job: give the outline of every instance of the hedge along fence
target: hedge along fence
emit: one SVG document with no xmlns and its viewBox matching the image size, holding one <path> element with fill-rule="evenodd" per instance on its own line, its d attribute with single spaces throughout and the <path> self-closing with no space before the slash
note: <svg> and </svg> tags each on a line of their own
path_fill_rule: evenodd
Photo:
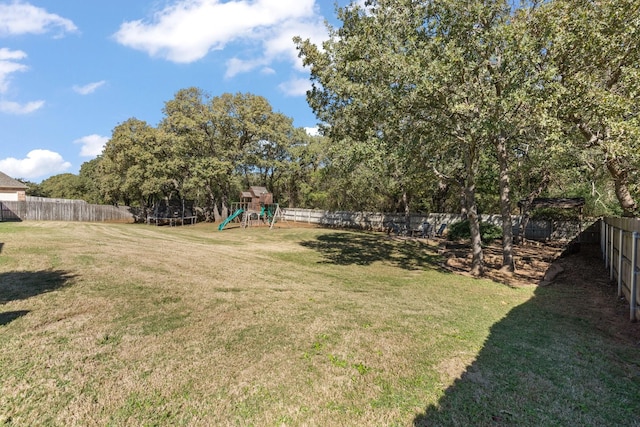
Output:
<svg viewBox="0 0 640 427">
<path fill-rule="evenodd" d="M 629 302 L 630 312 L 630 320 L 635 321 L 640 319 L 640 291 L 638 285 L 638 278 L 640 262 L 640 255 L 638 251 L 638 242 L 640 238 L 640 220 L 633 218 L 605 218 L 601 224 L 601 248 L 606 267 L 610 270 L 610 279 L 617 281 L 618 296 L 623 297 Z"/>
<path fill-rule="evenodd" d="M 26 201 L 0 201 L 0 221 L 26 221 L 30 220 L 47 221 L 73 221 L 96 222 L 134 222 L 134 216 L 127 207 L 119 207 L 108 205 L 99 205 L 89 204 L 81 200 L 57 199 L 52 199 L 28 196 Z"/>
<path fill-rule="evenodd" d="M 281 209 L 285 220 L 339 228 L 352 228 L 379 231 L 385 231 L 391 222 L 404 226 L 410 230 L 415 230 L 425 221 L 430 223 L 436 231 L 442 224 L 450 225 L 463 220 L 463 216 L 459 214 L 450 214 L 440 213 L 420 214 L 414 213 L 409 215 L 408 224 L 405 215 L 396 213 L 355 212 L 341 211 L 334 212 L 318 210 L 291 208 Z M 591 231 L 597 220 L 593 219 L 581 222 L 569 221 L 530 220 L 525 231 L 525 238 L 535 240 L 571 241 L 579 237 L 580 241 L 595 243 L 599 242 L 599 230 Z M 501 227 L 502 220 L 500 215 L 480 215 L 481 221 L 493 224 Z M 514 235 L 518 235 L 522 217 L 512 215 Z"/>
</svg>

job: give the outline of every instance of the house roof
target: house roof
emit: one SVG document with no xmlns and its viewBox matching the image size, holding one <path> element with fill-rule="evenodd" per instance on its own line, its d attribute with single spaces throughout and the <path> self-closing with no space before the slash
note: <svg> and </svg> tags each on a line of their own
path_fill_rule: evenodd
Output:
<svg viewBox="0 0 640 427">
<path fill-rule="evenodd" d="M 0 188 L 7 188 L 19 190 L 23 190 L 29 188 L 26 185 L 10 177 L 4 173 L 0 171 Z"/>
</svg>

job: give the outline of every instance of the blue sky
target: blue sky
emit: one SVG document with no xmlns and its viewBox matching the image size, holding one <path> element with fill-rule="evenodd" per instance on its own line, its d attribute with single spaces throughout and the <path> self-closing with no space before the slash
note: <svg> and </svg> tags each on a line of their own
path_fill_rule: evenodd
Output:
<svg viewBox="0 0 640 427">
<path fill-rule="evenodd" d="M 81 164 L 100 154 L 114 127 L 133 116 L 156 127 L 162 117 L 162 108 L 180 89 L 196 86 L 215 96 L 225 93 L 247 92 L 266 97 L 274 109 L 294 119 L 294 126 L 313 128 L 317 120 L 306 103 L 305 92 L 310 86 L 308 71 L 303 68 L 291 39 L 295 34 L 319 44 L 326 36 L 325 19 L 334 22 L 334 0 L 124 0 L 97 1 L 77 0 L 40 0 L 0 1 L 0 170 L 10 176 L 37 182 L 60 173 L 78 173 Z M 341 0 L 338 4 L 345 5 L 350 0 Z"/>
</svg>

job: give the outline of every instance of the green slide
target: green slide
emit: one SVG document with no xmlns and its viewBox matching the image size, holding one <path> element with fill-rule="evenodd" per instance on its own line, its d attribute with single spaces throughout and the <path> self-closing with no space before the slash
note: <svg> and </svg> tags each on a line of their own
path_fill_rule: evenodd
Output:
<svg viewBox="0 0 640 427">
<path fill-rule="evenodd" d="M 245 211 L 242 209 L 238 209 L 230 216 L 223 222 L 219 225 L 218 230 L 221 231 L 225 228 L 225 226 L 243 212 Z"/>
</svg>

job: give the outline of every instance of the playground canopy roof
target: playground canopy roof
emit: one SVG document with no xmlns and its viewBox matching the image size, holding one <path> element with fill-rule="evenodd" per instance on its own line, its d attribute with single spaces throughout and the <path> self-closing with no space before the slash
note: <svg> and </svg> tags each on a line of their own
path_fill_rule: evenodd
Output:
<svg viewBox="0 0 640 427">
<path fill-rule="evenodd" d="M 264 194 L 268 194 L 269 193 L 266 187 L 256 186 L 251 186 L 249 190 L 253 195 L 259 197 Z"/>
<path fill-rule="evenodd" d="M 580 220 L 582 220 L 583 210 L 585 203 L 585 199 L 580 197 L 578 198 L 537 198 L 533 199 L 528 209 L 545 208 L 568 209 L 576 209 Z M 523 209 L 526 209 L 527 200 L 522 199 L 518 203 L 520 210 L 520 214 L 523 215 Z"/>
<path fill-rule="evenodd" d="M 580 209 L 585 206 L 585 199 L 580 197 L 578 198 L 537 198 L 532 201 L 530 208 L 548 208 L 571 209 L 575 208 Z M 525 205 L 527 201 L 523 199 L 518 202 L 518 206 L 522 209 Z"/>
</svg>

